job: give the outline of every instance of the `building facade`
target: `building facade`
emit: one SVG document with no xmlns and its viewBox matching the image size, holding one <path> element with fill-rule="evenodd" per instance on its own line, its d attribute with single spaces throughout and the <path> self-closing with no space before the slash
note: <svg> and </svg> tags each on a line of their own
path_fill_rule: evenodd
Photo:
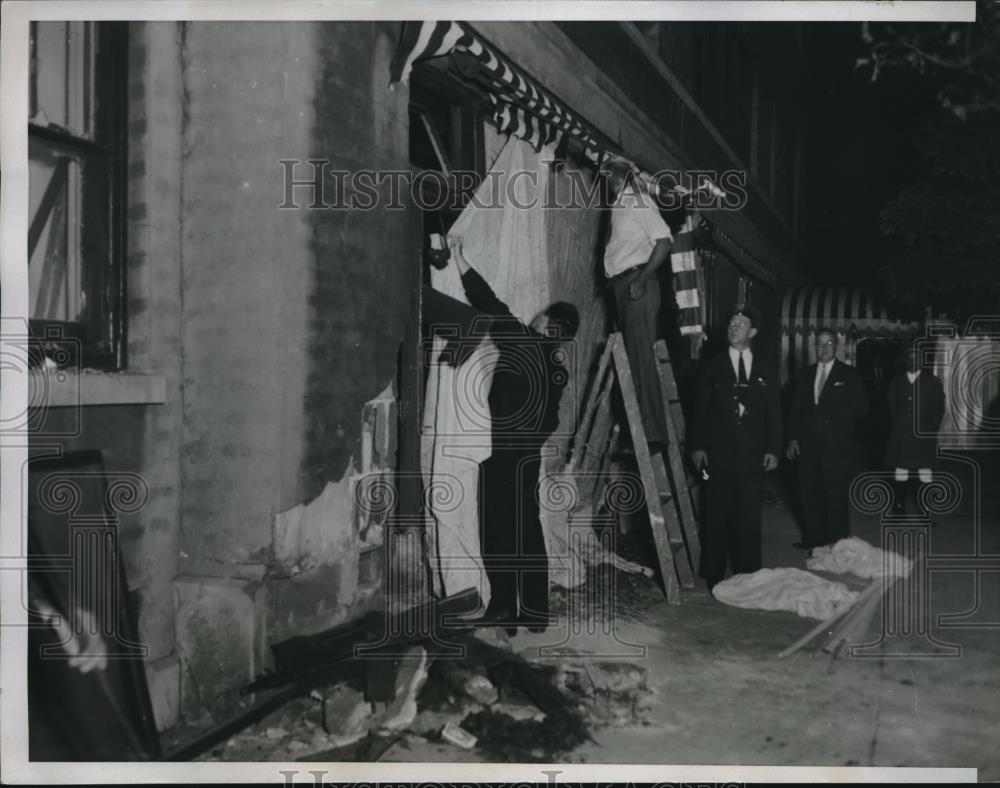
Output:
<svg viewBox="0 0 1000 788">
<path fill-rule="evenodd" d="M 118 520 L 119 542 L 148 655 L 147 674 L 159 728 L 229 708 L 228 693 L 266 669 L 269 643 L 329 627 L 381 603 L 386 571 L 404 558 L 386 554 L 365 495 L 372 477 L 393 479 L 400 514 L 419 505 L 420 300 L 427 235 L 449 225 L 454 216 L 415 207 L 410 193 L 396 206 L 386 186 L 365 209 L 340 210 L 331 172 L 434 170 L 442 163 L 483 173 L 502 142 L 477 94 L 442 71 L 421 70 L 409 83 L 387 87 L 402 25 L 384 22 L 187 22 L 67 23 L 33 23 L 31 138 L 32 329 L 73 340 L 76 368 L 66 389 L 52 384 L 32 452 L 100 449 L 108 472 L 137 472 L 148 487 L 148 504 Z M 541 22 L 476 22 L 474 29 L 646 170 L 746 171 L 748 203 L 741 210 L 705 212 L 711 225 L 705 247 L 707 326 L 714 332 L 728 306 L 745 297 L 768 314 L 765 332 L 777 337 L 779 289 L 797 278 L 803 254 L 798 232 L 804 188 L 797 77 L 788 66 L 801 43 L 795 30 L 722 25 Z M 591 361 L 608 328 L 593 257 L 599 242 L 596 215 L 582 210 L 562 218 L 550 276 L 553 290 L 572 290 L 584 316 L 582 351 L 570 399 L 582 402 Z"/>
</svg>

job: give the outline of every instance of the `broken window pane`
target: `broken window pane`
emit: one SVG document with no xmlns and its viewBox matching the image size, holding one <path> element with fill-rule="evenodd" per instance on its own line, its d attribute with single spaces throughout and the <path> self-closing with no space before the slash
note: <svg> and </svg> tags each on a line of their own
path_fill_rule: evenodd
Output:
<svg viewBox="0 0 1000 788">
<path fill-rule="evenodd" d="M 82 275 L 81 248 L 83 177 L 84 168 L 82 160 L 56 148 L 31 140 L 29 150 L 29 313 L 31 318 L 74 322 L 82 319 L 86 298 Z"/>
<path fill-rule="evenodd" d="M 30 120 L 37 125 L 45 127 L 55 126 L 91 140 L 94 136 L 93 108 L 94 80 L 94 24 L 80 21 L 64 22 L 47 21 L 31 23 L 31 99 Z"/>
</svg>

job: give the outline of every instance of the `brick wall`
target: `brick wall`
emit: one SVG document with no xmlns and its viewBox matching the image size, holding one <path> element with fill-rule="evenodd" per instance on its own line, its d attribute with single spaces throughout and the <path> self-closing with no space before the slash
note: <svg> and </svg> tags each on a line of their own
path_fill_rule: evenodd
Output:
<svg viewBox="0 0 1000 788">
<path fill-rule="evenodd" d="M 128 263 L 128 369 L 164 378 L 167 398 L 158 404 L 55 410 L 48 416 L 54 430 L 80 418 L 80 434 L 59 441 L 63 449 L 101 448 L 110 471 L 138 471 L 150 486 L 149 504 L 120 523 L 122 551 L 131 587 L 139 603 L 139 635 L 151 649 L 147 672 L 160 728 L 219 707 L 219 693 L 253 677 L 267 664 L 267 642 L 333 625 L 378 601 L 384 551 L 360 537 L 352 493 L 362 468 L 359 447 L 365 403 L 392 388 L 398 350 L 418 274 L 408 211 L 339 212 L 277 209 L 283 198 L 280 159 L 328 158 L 335 168 L 407 168 L 407 91 L 386 92 L 387 67 L 397 32 L 392 25 L 281 24 L 131 23 L 129 56 Z"/>
</svg>

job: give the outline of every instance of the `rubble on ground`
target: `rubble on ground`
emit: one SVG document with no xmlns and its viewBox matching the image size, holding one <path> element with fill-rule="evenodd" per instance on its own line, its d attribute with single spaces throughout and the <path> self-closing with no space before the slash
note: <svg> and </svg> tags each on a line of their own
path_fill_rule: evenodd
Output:
<svg viewBox="0 0 1000 788">
<path fill-rule="evenodd" d="M 254 685 L 273 688 L 299 677 L 316 680 L 303 693 L 200 755 L 197 760 L 365 761 L 378 759 L 389 748 L 422 739 L 458 749 L 470 749 L 495 762 L 550 762 L 562 759 L 591 736 L 592 731 L 607 726 L 641 724 L 649 697 L 645 668 L 629 663 L 569 654 L 557 664 L 517 654 L 503 628 L 465 628 L 449 632 L 441 642 L 461 647 L 438 649 L 434 638 L 397 645 L 386 658 L 358 658 L 343 649 L 348 637 L 361 631 L 363 625 L 354 622 L 329 632 L 277 645 L 278 670 L 260 677 Z M 597 572 L 617 572 L 612 567 L 596 568 Z"/>
</svg>

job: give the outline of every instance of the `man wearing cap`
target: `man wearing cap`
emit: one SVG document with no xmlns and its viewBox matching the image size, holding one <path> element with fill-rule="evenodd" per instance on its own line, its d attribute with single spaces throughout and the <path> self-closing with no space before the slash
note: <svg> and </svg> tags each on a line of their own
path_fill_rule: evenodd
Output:
<svg viewBox="0 0 1000 788">
<path fill-rule="evenodd" d="M 790 460 L 799 459 L 799 481 L 805 518 L 802 540 L 793 546 L 808 549 L 830 544 L 849 536 L 849 490 L 854 460 L 856 424 L 868 413 L 868 402 L 861 379 L 855 368 L 835 358 L 836 338 L 832 331 L 822 329 L 816 334 L 817 362 L 807 367 L 799 376 L 793 395 L 786 455 Z"/>
<path fill-rule="evenodd" d="M 613 285 L 619 328 L 623 336 L 635 383 L 638 402 L 647 441 L 656 448 L 666 442 L 666 426 L 658 371 L 653 346 L 658 337 L 658 322 L 661 299 L 660 285 L 656 277 L 657 270 L 668 259 L 672 242 L 671 231 L 659 212 L 655 199 L 640 186 L 627 162 L 614 161 L 604 166 L 611 199 L 611 232 L 604 251 L 605 274 Z"/>
<path fill-rule="evenodd" d="M 774 369 L 751 351 L 751 343 L 760 321 L 755 309 L 741 305 L 732 313 L 727 326 L 728 350 L 706 361 L 698 382 L 691 446 L 693 462 L 705 481 L 702 497 L 700 574 L 706 581 L 710 590 L 723 579 L 731 560 L 733 574 L 752 573 L 761 568 L 761 513 L 764 473 L 777 468 L 782 432 L 778 377 Z"/>
</svg>

